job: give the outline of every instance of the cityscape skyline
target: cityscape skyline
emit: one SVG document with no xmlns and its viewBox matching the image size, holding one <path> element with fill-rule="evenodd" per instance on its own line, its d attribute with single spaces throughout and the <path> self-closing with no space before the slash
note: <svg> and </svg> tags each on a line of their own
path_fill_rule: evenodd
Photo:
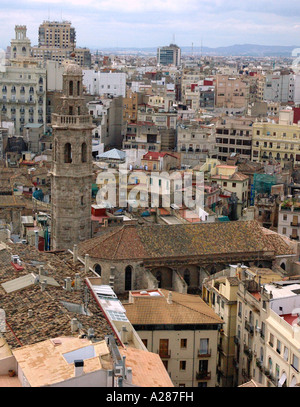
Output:
<svg viewBox="0 0 300 407">
<path fill-rule="evenodd" d="M 56 0 L 14 0 L 10 2 L 6 0 L 1 3 L 0 19 L 2 28 L 0 47 L 4 48 L 9 44 L 13 34 L 15 24 L 26 24 L 28 31 L 28 36 L 31 40 L 33 45 L 37 44 L 38 36 L 38 26 L 43 20 L 58 21 L 66 20 L 71 21 L 77 32 L 77 45 L 81 47 L 88 47 L 92 49 L 128 47 L 158 47 L 175 41 L 179 46 L 199 46 L 216 47 L 229 46 L 235 44 L 251 44 L 285 46 L 297 45 L 300 25 L 298 17 L 300 10 L 300 4 L 293 0 L 289 0 L 283 4 L 278 1 L 272 2 L 272 11 L 268 1 L 240 2 L 233 0 L 227 1 L 219 0 L 207 1 L 186 0 L 183 7 L 179 0 L 169 1 L 156 0 L 149 4 L 143 0 L 118 1 L 112 2 L 102 0 L 95 2 L 87 0 L 82 7 L 80 0 L 66 0 L 63 5 Z"/>
</svg>

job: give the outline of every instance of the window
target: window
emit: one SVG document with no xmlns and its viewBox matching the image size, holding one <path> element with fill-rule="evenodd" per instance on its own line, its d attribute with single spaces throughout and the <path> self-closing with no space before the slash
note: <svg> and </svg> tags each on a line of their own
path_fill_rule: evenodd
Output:
<svg viewBox="0 0 300 407">
<path fill-rule="evenodd" d="M 97 263 L 94 267 L 95 272 L 100 276 L 101 276 L 101 266 L 98 264 Z"/>
<path fill-rule="evenodd" d="M 232 183 L 232 187 L 235 188 L 236 187 L 236 183 Z"/>
<path fill-rule="evenodd" d="M 181 349 L 186 349 L 187 347 L 187 339 L 183 338 L 185 339 L 181 339 L 180 345 Z"/>
<path fill-rule="evenodd" d="M 200 341 L 200 348 L 199 352 L 201 355 L 205 355 L 209 354 L 209 339 L 207 338 L 201 338 Z"/>
<path fill-rule="evenodd" d="M 67 163 L 72 163 L 72 152 L 71 145 L 70 143 L 66 143 L 64 149 L 64 162 Z"/>
<path fill-rule="evenodd" d="M 180 361 L 180 370 L 184 370 L 185 372 L 186 368 L 186 361 Z"/>
<path fill-rule="evenodd" d="M 292 366 L 298 373 L 299 371 L 299 360 L 297 356 L 293 354 L 292 362 Z"/>
<path fill-rule="evenodd" d="M 283 357 L 285 361 L 288 361 L 288 356 L 289 354 L 288 349 L 285 345 L 284 348 L 284 352 Z"/>
<path fill-rule="evenodd" d="M 87 145 L 85 142 L 82 144 L 81 153 L 82 163 L 86 163 L 87 161 Z"/>
<path fill-rule="evenodd" d="M 128 291 L 132 289 L 132 268 L 131 266 L 127 266 L 125 270 L 125 290 Z"/>
<path fill-rule="evenodd" d="M 276 349 L 277 353 L 279 353 L 280 355 L 281 351 L 281 343 L 278 339 L 277 341 L 277 345 Z"/>
<path fill-rule="evenodd" d="M 274 335 L 272 334 L 270 334 L 269 344 L 272 348 L 274 344 Z"/>
<path fill-rule="evenodd" d="M 69 84 L 69 96 L 73 96 L 73 81 L 70 81 Z"/>
</svg>

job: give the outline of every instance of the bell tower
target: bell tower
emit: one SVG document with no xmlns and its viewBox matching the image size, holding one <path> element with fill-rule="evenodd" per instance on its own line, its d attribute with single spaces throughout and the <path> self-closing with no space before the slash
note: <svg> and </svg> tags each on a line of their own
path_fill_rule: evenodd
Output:
<svg viewBox="0 0 300 407">
<path fill-rule="evenodd" d="M 92 131 L 94 127 L 91 117 L 88 113 L 83 95 L 82 70 L 78 65 L 68 64 L 63 75 L 63 90 L 57 110 L 52 116 L 53 142 L 53 152 L 51 174 L 51 246 L 53 250 L 70 249 L 76 244 L 91 238 L 91 192 L 93 171 L 92 170 Z"/>
</svg>

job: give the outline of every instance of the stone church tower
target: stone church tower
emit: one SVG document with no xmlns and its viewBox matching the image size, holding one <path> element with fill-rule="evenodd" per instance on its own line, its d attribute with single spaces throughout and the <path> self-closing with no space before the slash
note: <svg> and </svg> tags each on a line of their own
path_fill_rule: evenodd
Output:
<svg viewBox="0 0 300 407">
<path fill-rule="evenodd" d="M 63 91 L 56 112 L 52 116 L 53 142 L 53 153 L 51 173 L 51 246 L 53 250 L 70 249 L 76 244 L 85 240 L 91 238 L 91 203 L 92 173 L 92 131 L 94 127 L 91 117 L 88 113 L 83 95 L 82 70 L 78 65 L 68 64 L 63 75 Z"/>
</svg>

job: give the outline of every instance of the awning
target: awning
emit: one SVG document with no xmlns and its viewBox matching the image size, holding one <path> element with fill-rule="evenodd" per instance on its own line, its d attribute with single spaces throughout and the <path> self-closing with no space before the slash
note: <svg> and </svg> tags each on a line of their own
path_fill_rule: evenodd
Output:
<svg viewBox="0 0 300 407">
<path fill-rule="evenodd" d="M 278 387 L 282 387 L 287 378 L 287 375 L 284 373 L 283 373 L 278 383 Z"/>
</svg>

